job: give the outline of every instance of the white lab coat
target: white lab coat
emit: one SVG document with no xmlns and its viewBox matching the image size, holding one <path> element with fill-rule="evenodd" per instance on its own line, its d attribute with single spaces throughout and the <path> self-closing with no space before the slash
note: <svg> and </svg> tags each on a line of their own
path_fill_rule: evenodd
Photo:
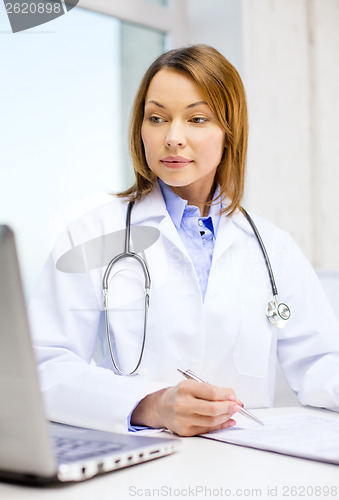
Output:
<svg viewBox="0 0 339 500">
<path fill-rule="evenodd" d="M 302 404 L 339 410 L 339 325 L 313 270 L 288 234 L 262 218 L 254 217 L 270 258 L 281 300 L 290 306 L 291 318 L 283 330 L 270 326 L 265 314 L 266 305 L 273 297 L 263 255 L 249 223 L 239 211 L 231 217 L 222 216 L 217 233 L 208 285 L 204 302 L 193 265 L 168 213 L 159 187 L 155 186 L 151 193 L 136 203 L 132 212 L 132 226 L 145 225 L 160 229 L 160 238 L 144 252 L 152 279 L 145 351 L 139 375 L 129 377 L 115 376 L 106 345 L 102 318 L 103 304 L 101 283 L 105 267 L 97 264 L 87 272 L 64 272 L 56 269 L 57 257 L 83 243 L 86 254 L 86 242 L 125 228 L 126 201 L 116 198 L 70 224 L 49 258 L 30 304 L 30 318 L 40 371 L 41 381 L 49 418 L 71 424 L 109 430 L 126 429 L 128 416 L 136 404 L 149 393 L 182 381 L 176 367 L 191 369 L 210 382 L 225 387 L 232 387 L 248 408 L 272 406 L 274 396 L 276 351 L 287 380 Z M 142 287 L 132 271 L 126 289 L 124 273 L 118 273 L 109 305 L 118 311 L 110 311 L 114 321 L 119 359 L 124 369 L 132 369 L 137 359 L 141 341 L 143 312 L 120 313 L 122 308 L 138 308 L 142 300 Z M 129 259 L 129 263 L 120 262 L 119 267 L 132 269 L 136 264 Z M 90 362 L 95 355 L 97 364 Z"/>
</svg>

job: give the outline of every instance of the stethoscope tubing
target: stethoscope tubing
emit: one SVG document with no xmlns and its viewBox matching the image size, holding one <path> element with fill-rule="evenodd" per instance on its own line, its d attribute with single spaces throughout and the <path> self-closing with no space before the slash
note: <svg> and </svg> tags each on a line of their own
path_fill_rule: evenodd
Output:
<svg viewBox="0 0 339 500">
<path fill-rule="evenodd" d="M 272 290 L 272 293 L 274 297 L 278 296 L 278 292 L 274 276 L 269 257 L 267 251 L 260 234 L 253 220 L 246 210 L 242 207 L 240 208 L 250 224 L 257 239 L 265 260 L 265 262 L 268 272 Z"/>
<path fill-rule="evenodd" d="M 151 279 L 147 264 L 143 258 L 130 250 L 131 220 L 131 213 L 134 203 L 135 202 L 129 202 L 126 214 L 126 227 L 125 234 L 124 251 L 113 258 L 109 263 L 105 271 L 102 282 L 105 315 L 106 333 L 111 357 L 114 367 L 119 375 L 134 375 L 137 371 L 141 363 L 143 357 L 146 339 L 147 322 L 149 303 L 149 293 L 151 285 Z M 120 369 L 115 355 L 111 340 L 109 316 L 108 289 L 108 281 L 113 267 L 117 262 L 127 258 L 131 258 L 137 261 L 143 270 L 145 283 L 144 313 L 143 336 L 138 360 L 133 370 L 129 372 L 125 372 Z"/>
<path fill-rule="evenodd" d="M 116 372 L 120 375 L 135 375 L 141 363 L 143 357 L 146 341 L 147 319 L 149 304 L 149 293 L 151 285 L 151 280 L 149 270 L 146 261 L 139 255 L 130 251 L 131 223 L 131 213 L 134 203 L 132 200 L 128 205 L 126 215 L 125 239 L 124 244 L 124 251 L 113 258 L 109 263 L 105 271 L 102 282 L 106 328 L 106 332 L 111 358 Z M 119 261 L 127 258 L 131 258 L 137 261 L 142 268 L 144 274 L 145 284 L 144 316 L 143 335 L 142 343 L 137 363 L 133 370 L 129 372 L 123 372 L 119 367 L 114 352 L 111 340 L 109 321 L 108 286 L 108 282 L 113 266 Z M 290 316 L 290 311 L 288 306 L 284 303 L 279 304 L 277 287 L 269 257 L 267 251 L 260 234 L 253 220 L 245 209 L 241 207 L 241 210 L 251 226 L 255 236 L 258 242 L 263 255 L 268 273 L 274 300 L 267 305 L 266 312 L 267 318 L 273 326 L 282 327 Z M 279 311 L 281 305 L 287 312 L 286 318 Z"/>
</svg>

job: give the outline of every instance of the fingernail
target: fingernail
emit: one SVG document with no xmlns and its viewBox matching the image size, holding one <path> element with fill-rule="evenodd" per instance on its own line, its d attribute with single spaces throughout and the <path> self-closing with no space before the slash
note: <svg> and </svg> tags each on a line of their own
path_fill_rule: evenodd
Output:
<svg viewBox="0 0 339 500">
<path fill-rule="evenodd" d="M 235 401 L 236 400 L 235 396 L 231 395 L 228 397 L 229 402 L 230 401 Z"/>
<path fill-rule="evenodd" d="M 240 411 L 242 408 L 239 404 L 237 404 L 233 406 L 233 411 L 236 412 Z"/>
</svg>

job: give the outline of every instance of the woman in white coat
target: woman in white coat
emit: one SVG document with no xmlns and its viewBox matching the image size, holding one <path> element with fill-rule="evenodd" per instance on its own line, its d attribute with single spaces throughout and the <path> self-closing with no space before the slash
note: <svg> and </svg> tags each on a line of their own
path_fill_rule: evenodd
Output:
<svg viewBox="0 0 339 500">
<path fill-rule="evenodd" d="M 247 115 L 244 89 L 240 77 L 232 65 L 213 48 L 200 45 L 168 52 L 157 59 L 145 74 L 135 101 L 131 125 L 131 151 L 137 182 L 128 190 L 70 224 L 50 256 L 30 305 L 30 313 L 43 390 L 50 418 L 66 423 L 108 430 L 126 429 L 135 430 L 142 426 L 167 428 L 181 435 L 193 435 L 235 425 L 234 416 L 244 403 L 248 408 L 272 406 L 274 393 L 276 353 L 288 381 L 302 404 L 339 410 L 339 326 L 311 267 L 287 233 L 258 216 L 254 218 L 270 258 L 281 301 L 290 305 L 291 316 L 282 330 L 271 325 L 266 316 L 266 305 L 273 299 L 270 281 L 260 245 L 240 205 L 243 193 L 247 139 Z M 145 347 L 139 370 L 132 376 L 122 376 L 113 365 L 105 336 L 102 284 L 106 266 L 114 256 L 123 251 L 127 205 L 130 200 L 134 201 L 131 217 L 131 245 L 147 262 L 151 279 Z M 144 276 L 139 264 L 130 258 L 118 261 L 108 280 L 108 297 L 111 341 L 117 367 L 123 372 L 132 372 L 140 354 L 144 328 Z M 200 384 L 191 380 L 182 380 L 177 367 L 189 368 L 210 382 Z"/>
</svg>

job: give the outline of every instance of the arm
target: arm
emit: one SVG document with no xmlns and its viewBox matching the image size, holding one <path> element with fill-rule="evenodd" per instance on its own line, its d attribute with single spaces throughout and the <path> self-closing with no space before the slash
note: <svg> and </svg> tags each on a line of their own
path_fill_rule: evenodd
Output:
<svg viewBox="0 0 339 500">
<path fill-rule="evenodd" d="M 280 280 L 285 290 L 289 290 L 291 310 L 292 314 L 289 326 L 279 332 L 278 347 L 278 355 L 282 368 L 291 387 L 297 394 L 301 404 L 328 408 L 339 412 L 339 323 L 320 284 L 316 274 L 307 260 L 293 243 L 293 258 L 288 263 L 289 272 L 284 279 Z"/>
<path fill-rule="evenodd" d="M 51 256 L 44 269 L 30 304 L 30 318 L 42 389 L 44 396 L 48 417 L 52 420 L 80 426 L 95 428 L 111 431 L 123 428 L 127 430 L 127 417 L 136 404 L 148 394 L 164 387 L 166 385 L 140 377 L 121 377 L 114 374 L 112 370 L 91 364 L 91 360 L 97 337 L 98 325 L 101 311 L 89 273 L 68 274 L 57 271 Z"/>
</svg>

